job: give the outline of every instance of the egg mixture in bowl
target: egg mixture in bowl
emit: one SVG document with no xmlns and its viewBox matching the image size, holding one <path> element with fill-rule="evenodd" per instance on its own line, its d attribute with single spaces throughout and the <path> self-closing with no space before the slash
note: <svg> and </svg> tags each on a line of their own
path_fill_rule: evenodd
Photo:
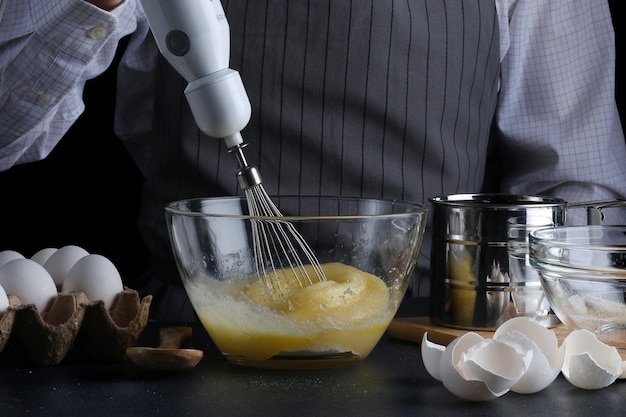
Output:
<svg viewBox="0 0 626 417">
<path fill-rule="evenodd" d="M 258 259 L 255 255 L 253 234 L 260 226 L 269 230 L 276 225 L 276 217 L 254 217 L 247 215 L 247 203 L 243 197 L 186 200 L 168 204 L 166 213 L 172 246 L 184 286 L 197 314 L 214 342 L 228 360 L 238 364 L 261 367 L 305 369 L 346 365 L 366 358 L 380 339 L 396 312 L 409 283 L 419 251 L 426 221 L 426 210 L 421 204 L 385 200 L 324 197 L 278 197 L 273 199 L 284 215 L 281 220 L 294 227 L 310 248 L 319 262 L 323 273 L 310 266 L 307 258 L 301 259 L 309 276 L 323 275 L 326 279 L 301 282 L 279 250 L 271 251 L 271 259 L 264 259 L 262 268 L 258 268 Z"/>
</svg>

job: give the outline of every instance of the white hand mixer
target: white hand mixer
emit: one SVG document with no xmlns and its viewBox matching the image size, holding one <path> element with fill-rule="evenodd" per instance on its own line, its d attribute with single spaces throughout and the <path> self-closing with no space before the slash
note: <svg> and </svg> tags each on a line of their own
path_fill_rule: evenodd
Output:
<svg viewBox="0 0 626 417">
<path fill-rule="evenodd" d="M 245 146 L 241 133 L 250 120 L 251 106 L 239 73 L 229 67 L 230 51 L 230 38 L 229 25 L 220 0 L 140 0 L 160 51 L 167 60 L 188 82 L 185 94 L 196 123 L 202 132 L 211 137 L 224 139 L 230 152 L 235 153 L 239 166 L 237 173 L 238 183 L 245 192 L 250 216 L 269 218 L 252 222 L 252 233 L 254 252 L 258 275 L 272 288 L 279 288 L 280 281 L 276 275 L 281 268 L 291 270 L 301 286 L 309 285 L 314 282 L 327 280 L 313 251 L 291 223 L 275 218 L 283 216 L 261 185 L 261 177 L 256 167 L 248 164 L 242 150 Z M 303 259 L 310 263 L 314 272 L 314 276 L 305 270 Z"/>
</svg>

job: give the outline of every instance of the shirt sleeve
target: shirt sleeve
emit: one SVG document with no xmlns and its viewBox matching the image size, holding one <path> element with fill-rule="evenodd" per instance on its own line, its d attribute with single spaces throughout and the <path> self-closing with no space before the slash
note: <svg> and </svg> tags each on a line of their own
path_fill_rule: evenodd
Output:
<svg viewBox="0 0 626 417">
<path fill-rule="evenodd" d="M 128 0 L 110 14 L 82 0 L 66 0 L 51 2 L 16 0 L 4 0 L 4 8 L 0 23 L 0 169 L 5 170 L 16 164 L 42 159 L 47 155 L 83 111 L 82 93 L 85 81 L 103 72 L 112 62 L 119 39 L 135 29 L 134 0 Z"/>
<path fill-rule="evenodd" d="M 117 89 L 117 96 L 115 112 L 115 131 L 141 170 L 145 172 L 150 155 L 152 128 L 152 119 L 154 103 L 156 70 L 159 54 L 158 48 L 151 33 L 145 16 L 139 5 L 136 18 L 137 27 L 131 36 L 118 66 Z"/>
<path fill-rule="evenodd" d="M 498 145 L 502 162 L 501 191 L 519 194 L 547 194 L 561 197 L 571 203 L 586 201 L 622 198 L 626 197 L 626 147 L 615 100 L 615 48 L 613 27 L 607 2 L 580 0 L 555 0 L 545 1 L 523 0 L 496 0 L 500 20 L 501 48 L 501 82 L 500 97 L 496 116 Z M 584 213 L 571 213 L 576 218 L 584 218 Z"/>
</svg>

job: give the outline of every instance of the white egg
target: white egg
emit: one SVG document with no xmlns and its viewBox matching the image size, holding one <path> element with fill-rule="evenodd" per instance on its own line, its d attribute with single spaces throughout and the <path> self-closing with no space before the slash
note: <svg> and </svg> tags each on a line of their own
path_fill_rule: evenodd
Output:
<svg viewBox="0 0 626 417">
<path fill-rule="evenodd" d="M 23 259 L 24 257 L 23 255 L 16 251 L 12 250 L 3 250 L 5 251 L 0 251 L 0 267 L 1 267 L 10 261 L 16 259 Z"/>
<path fill-rule="evenodd" d="M 103 300 L 107 308 L 110 308 L 118 294 L 123 291 L 123 285 L 121 277 L 117 269 L 109 259 L 103 256 L 95 254 L 91 254 L 84 257 L 77 261 L 75 265 L 69 271 L 62 287 L 63 291 L 79 291 L 84 293 L 89 300 L 94 301 Z"/>
<path fill-rule="evenodd" d="M 65 279 L 68 273 L 78 260 L 89 254 L 85 249 L 74 245 L 67 245 L 56 250 L 44 264 L 45 269 L 49 272 L 57 286 L 62 286 Z"/>
<path fill-rule="evenodd" d="M 8 295 L 14 295 L 18 297 L 23 304 L 34 304 L 38 311 L 42 313 L 46 311 L 50 303 L 57 295 L 57 291 L 56 286 L 51 276 L 43 267 L 33 260 L 22 258 L 10 261 L 0 268 L 0 284 L 4 289 Z"/>
<path fill-rule="evenodd" d="M 8 298 L 8 297 L 3 287 L 0 284 L 0 315 L 2 315 L 6 311 L 10 304 Z"/>
<path fill-rule="evenodd" d="M 532 352 L 532 361 L 526 372 L 519 381 L 511 387 L 511 391 L 523 394 L 528 394 L 538 392 L 550 385 L 556 378 L 560 372 L 563 358 L 558 349 L 558 341 L 555 333 L 532 319 L 523 317 L 511 319 L 501 325 L 494 334 L 494 339 L 503 342 L 515 345 L 523 351 Z"/>
<path fill-rule="evenodd" d="M 562 373 L 570 383 L 579 388 L 592 390 L 603 388 L 612 384 L 622 373 L 622 360 L 616 348 L 605 344 L 596 338 L 594 334 L 587 330 L 576 330 L 569 334 L 565 339 L 561 347 L 564 358 Z"/>
<path fill-rule="evenodd" d="M 50 257 L 51 255 L 57 251 L 57 248 L 45 248 L 36 252 L 30 259 L 35 261 L 41 265 L 44 266 L 47 261 Z"/>
</svg>

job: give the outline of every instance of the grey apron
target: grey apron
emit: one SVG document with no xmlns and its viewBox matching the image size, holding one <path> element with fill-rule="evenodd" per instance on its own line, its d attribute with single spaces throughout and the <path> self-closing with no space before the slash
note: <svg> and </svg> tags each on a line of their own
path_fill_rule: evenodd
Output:
<svg viewBox="0 0 626 417">
<path fill-rule="evenodd" d="M 231 27 L 231 67 L 240 71 L 252 105 L 252 120 L 243 133 L 248 161 L 259 168 L 269 194 L 338 195 L 407 199 L 427 204 L 427 198 L 441 194 L 479 191 L 483 182 L 489 134 L 496 104 L 499 69 L 499 50 L 497 17 L 493 0 L 312 0 L 306 1 L 222 0 Z M 196 128 L 183 94 L 186 82 L 161 59 L 157 82 L 153 143 L 141 215 L 141 230 L 153 256 L 153 291 L 167 299 L 155 311 L 156 316 L 175 318 L 188 310 L 182 289 L 157 289 L 161 282 L 180 288 L 180 279 L 173 263 L 162 210 L 166 203 L 183 198 L 240 194 L 235 175 L 238 166 L 221 139 L 204 137 Z M 410 295 L 429 295 L 430 232 L 428 228 Z"/>
</svg>

